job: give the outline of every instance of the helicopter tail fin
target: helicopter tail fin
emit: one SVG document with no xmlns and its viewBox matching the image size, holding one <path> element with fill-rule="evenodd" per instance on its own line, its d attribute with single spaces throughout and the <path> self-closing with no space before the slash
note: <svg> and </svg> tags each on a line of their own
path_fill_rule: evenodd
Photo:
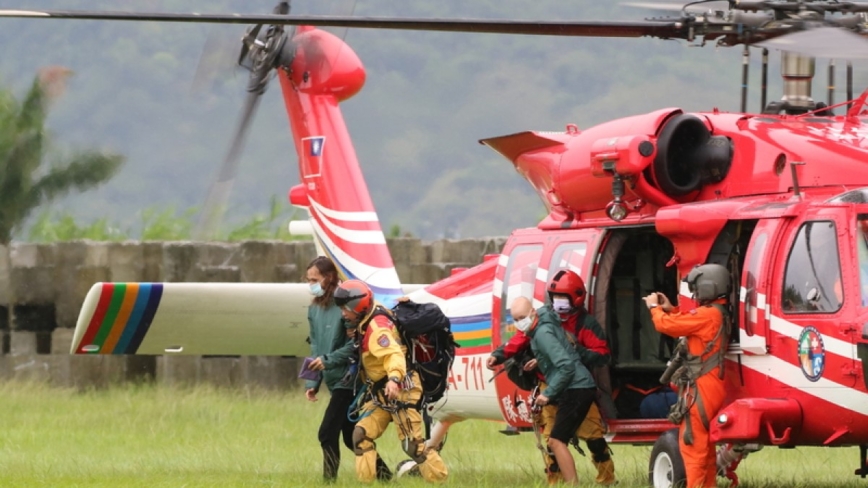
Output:
<svg viewBox="0 0 868 488">
<path fill-rule="evenodd" d="M 309 215 L 310 232 L 314 235 L 319 251 L 333 260 L 343 279 L 361 279 L 370 285 L 378 300 L 389 303 L 403 294 L 398 276 L 352 144 L 339 104 L 359 91 L 364 83 L 365 73 L 360 60 L 342 40 L 327 32 L 309 27 L 298 28 L 293 40 L 296 50 L 290 69 L 277 71 L 298 155 L 300 183 L 289 191 L 289 200 L 293 205 L 306 209 Z"/>
</svg>

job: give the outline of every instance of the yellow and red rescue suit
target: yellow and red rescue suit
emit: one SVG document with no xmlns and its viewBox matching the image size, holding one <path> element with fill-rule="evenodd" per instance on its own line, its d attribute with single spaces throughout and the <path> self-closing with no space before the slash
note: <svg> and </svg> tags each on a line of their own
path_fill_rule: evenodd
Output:
<svg viewBox="0 0 868 488">
<path fill-rule="evenodd" d="M 362 418 L 357 422 L 354 438 L 357 478 L 364 483 L 376 480 L 376 462 L 377 456 L 375 440 L 384 433 L 390 422 L 395 422 L 399 437 L 407 453 L 418 465 L 420 473 L 425 480 L 439 482 L 447 478 L 447 468 L 436 450 L 425 448 L 421 414 L 419 410 L 422 388 L 418 374 L 414 372 L 408 375 L 404 349 L 392 320 L 380 308 L 378 312 L 369 314 L 359 325 L 360 345 L 360 359 L 363 377 L 371 389 L 372 398 L 362 407 Z M 402 388 L 396 400 L 392 401 L 386 398 L 383 386 L 391 378 L 399 378 Z"/>
</svg>

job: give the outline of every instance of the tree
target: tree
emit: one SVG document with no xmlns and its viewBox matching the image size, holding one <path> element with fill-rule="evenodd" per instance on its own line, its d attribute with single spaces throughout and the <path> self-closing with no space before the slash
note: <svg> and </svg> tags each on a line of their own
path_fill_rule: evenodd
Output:
<svg viewBox="0 0 868 488">
<path fill-rule="evenodd" d="M 72 72 L 59 66 L 40 70 L 23 100 L 19 102 L 9 90 L 0 90 L 0 245 L 8 245 L 16 232 L 35 208 L 75 189 L 81 191 L 91 188 L 111 178 L 121 166 L 124 158 L 120 155 L 95 151 L 75 151 L 63 161 L 48 164 L 49 135 L 45 125 L 50 102 L 62 94 L 65 80 Z"/>
</svg>

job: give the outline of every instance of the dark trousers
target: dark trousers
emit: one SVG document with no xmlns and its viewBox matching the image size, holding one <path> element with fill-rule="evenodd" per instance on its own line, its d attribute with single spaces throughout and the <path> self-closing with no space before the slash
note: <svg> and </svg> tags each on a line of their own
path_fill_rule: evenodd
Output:
<svg viewBox="0 0 868 488">
<path fill-rule="evenodd" d="M 348 411 L 354 399 L 354 391 L 347 389 L 337 389 L 333 390 L 318 432 L 318 439 L 322 447 L 324 458 L 324 478 L 329 479 L 336 479 L 340 460 L 339 439 L 342 435 L 344 446 L 353 451 L 352 433 L 356 424 L 348 419 Z"/>
<path fill-rule="evenodd" d="M 557 402 L 558 409 L 554 421 L 554 426 L 549 437 L 559 440 L 564 443 L 568 443 L 584 420 L 596 396 L 596 388 L 583 388 L 581 389 L 568 389 L 563 392 Z"/>
</svg>

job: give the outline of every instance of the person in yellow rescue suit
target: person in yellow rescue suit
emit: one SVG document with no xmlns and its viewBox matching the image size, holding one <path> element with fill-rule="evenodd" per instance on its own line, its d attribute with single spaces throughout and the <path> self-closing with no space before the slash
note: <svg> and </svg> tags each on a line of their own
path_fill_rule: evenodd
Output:
<svg viewBox="0 0 868 488">
<path fill-rule="evenodd" d="M 359 280 L 349 280 L 342 283 L 335 292 L 335 303 L 340 307 L 344 318 L 357 326 L 356 338 L 359 344 L 361 369 L 360 373 L 368 388 L 368 399 L 363 406 L 353 434 L 353 441 L 356 458 L 356 473 L 359 481 L 368 483 L 376 479 L 376 464 L 377 454 L 375 440 L 384 433 L 390 422 L 394 422 L 404 450 L 416 464 L 421 475 L 426 481 L 443 482 L 449 473 L 437 450 L 425 447 L 422 415 L 420 411 L 422 388 L 420 378 L 415 371 L 408 373 L 404 346 L 400 342 L 398 333 L 387 309 L 375 301 L 370 286 Z"/>
<path fill-rule="evenodd" d="M 575 339 L 575 345 L 583 364 L 589 369 L 607 364 L 610 358 L 610 352 L 605 334 L 596 319 L 588 313 L 584 306 L 587 293 L 582 279 L 574 271 L 563 269 L 555 273 L 546 288 L 551 304 L 543 307 L 539 313 L 546 308 L 550 314 L 557 313 L 562 328 L 569 334 L 568 339 Z M 584 420 L 575 433 L 575 437 L 585 441 L 591 453 L 593 464 L 597 470 L 596 483 L 605 486 L 616 484 L 615 467 L 608 444 L 605 439 L 606 426 L 596 402 L 591 405 Z M 491 369 L 524 350 L 529 346 L 530 339 L 519 331 L 506 343 L 497 348 L 488 359 L 488 368 Z M 557 405 L 547 405 L 541 409 L 536 422 L 541 426 L 543 438 L 547 440 L 552 430 L 557 409 Z M 558 465 L 551 455 L 545 458 L 548 484 L 555 484 L 563 479 Z M 534 360 L 529 360 L 523 367 L 527 371 L 534 369 L 538 363 Z M 539 388 L 545 388 L 544 382 Z"/>
<path fill-rule="evenodd" d="M 679 425 L 679 449 L 685 465 L 687 488 L 712 488 L 717 486 L 716 477 L 717 472 L 715 447 L 709 436 L 709 422 L 716 416 L 724 401 L 726 393 L 723 378 L 723 361 L 728 341 L 729 315 L 727 300 L 731 283 L 729 271 L 720 264 L 706 264 L 695 266 L 685 279 L 698 307 L 685 312 L 672 305 L 664 294 L 656 292 L 643 298 L 650 311 L 656 330 L 669 336 L 686 338 L 686 356 L 680 356 L 684 366 L 677 369 L 671 379 L 678 391 L 678 401 L 670 412 L 670 420 Z"/>
</svg>

